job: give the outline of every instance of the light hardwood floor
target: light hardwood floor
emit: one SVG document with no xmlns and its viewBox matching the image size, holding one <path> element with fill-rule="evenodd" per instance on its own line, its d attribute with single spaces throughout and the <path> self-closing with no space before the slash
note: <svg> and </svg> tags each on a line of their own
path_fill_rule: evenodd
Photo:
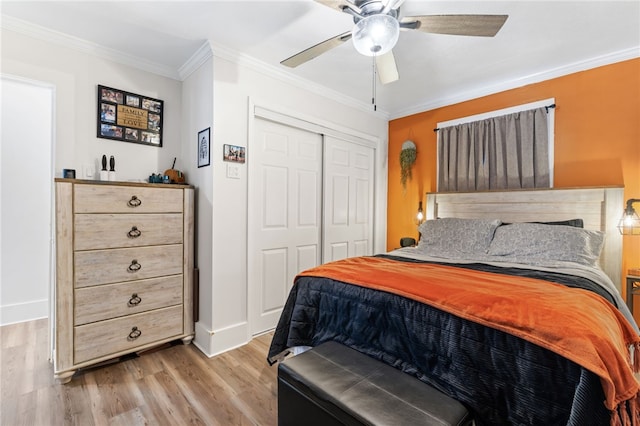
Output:
<svg viewBox="0 0 640 426">
<path fill-rule="evenodd" d="M 193 345 L 176 345 L 145 353 L 140 356 L 78 372 L 70 383 L 63 385 L 57 384 L 53 378 L 53 370 L 48 358 L 48 319 L 0 327 L 0 381 L 1 400 L 0 415 L 0 426 L 27 425 L 128 425 L 273 425 L 277 424 L 277 367 L 268 365 L 265 360 L 272 333 L 255 338 L 247 345 L 212 358 L 207 358 Z"/>
</svg>

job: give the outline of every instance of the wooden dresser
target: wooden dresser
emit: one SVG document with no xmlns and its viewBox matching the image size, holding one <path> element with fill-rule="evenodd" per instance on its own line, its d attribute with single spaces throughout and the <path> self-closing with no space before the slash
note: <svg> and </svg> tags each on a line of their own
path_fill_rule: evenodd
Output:
<svg viewBox="0 0 640 426">
<path fill-rule="evenodd" d="M 193 306 L 194 188 L 186 185 L 106 182 L 56 178 L 56 263 L 54 357 L 54 376 L 62 383 L 67 383 L 78 369 L 129 353 L 141 351 L 177 339 L 189 344 L 194 335 Z"/>
</svg>

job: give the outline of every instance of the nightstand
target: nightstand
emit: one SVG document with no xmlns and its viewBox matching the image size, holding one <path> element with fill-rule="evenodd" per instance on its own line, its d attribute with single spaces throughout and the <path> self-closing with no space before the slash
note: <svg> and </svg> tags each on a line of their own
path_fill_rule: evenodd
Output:
<svg viewBox="0 0 640 426">
<path fill-rule="evenodd" d="M 640 268 L 635 268 L 633 269 L 629 269 L 626 278 L 626 302 L 632 314 L 633 314 L 633 296 L 640 293 Z"/>
</svg>

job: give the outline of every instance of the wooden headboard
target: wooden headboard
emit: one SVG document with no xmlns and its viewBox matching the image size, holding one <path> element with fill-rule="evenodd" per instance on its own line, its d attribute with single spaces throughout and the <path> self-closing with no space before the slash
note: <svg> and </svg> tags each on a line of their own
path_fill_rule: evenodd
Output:
<svg viewBox="0 0 640 426">
<path fill-rule="evenodd" d="M 473 218 L 493 218 L 508 222 L 554 221 L 579 218 L 583 219 L 585 229 L 602 231 L 606 234 L 604 246 L 600 259 L 600 266 L 620 291 L 622 274 L 622 237 L 617 228 L 617 224 L 624 206 L 623 187 L 593 187 L 591 188 L 570 188 L 448 193 L 427 193 L 427 219 L 442 217 Z"/>
</svg>

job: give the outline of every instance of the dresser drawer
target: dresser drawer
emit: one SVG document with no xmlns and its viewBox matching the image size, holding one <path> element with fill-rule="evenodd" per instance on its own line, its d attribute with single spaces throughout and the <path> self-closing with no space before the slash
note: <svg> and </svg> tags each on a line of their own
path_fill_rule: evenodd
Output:
<svg viewBox="0 0 640 426">
<path fill-rule="evenodd" d="M 183 275 L 165 277 L 122 283 L 80 288 L 76 290 L 74 306 L 75 316 L 75 325 L 79 325 L 138 313 L 166 307 L 181 304 L 183 296 Z"/>
<path fill-rule="evenodd" d="M 74 185 L 74 213 L 81 213 L 181 213 L 183 209 L 183 191 L 169 187 L 165 188 L 103 185 Z"/>
<path fill-rule="evenodd" d="M 172 275 L 183 274 L 183 244 L 171 245 L 101 250 L 79 251 L 74 253 L 74 266 L 75 288 L 128 281 Z"/>
<path fill-rule="evenodd" d="M 78 363 L 123 351 L 164 339 L 176 336 L 180 336 L 183 332 L 183 307 L 180 305 L 171 307 L 80 326 L 74 327 L 74 362 Z"/>
<path fill-rule="evenodd" d="M 75 250 L 85 250 L 105 248 L 112 248 L 133 247 L 155 245 L 179 244 L 183 242 L 183 221 L 182 214 L 174 213 L 172 214 L 78 214 L 74 215 L 75 238 L 74 243 Z"/>
</svg>

